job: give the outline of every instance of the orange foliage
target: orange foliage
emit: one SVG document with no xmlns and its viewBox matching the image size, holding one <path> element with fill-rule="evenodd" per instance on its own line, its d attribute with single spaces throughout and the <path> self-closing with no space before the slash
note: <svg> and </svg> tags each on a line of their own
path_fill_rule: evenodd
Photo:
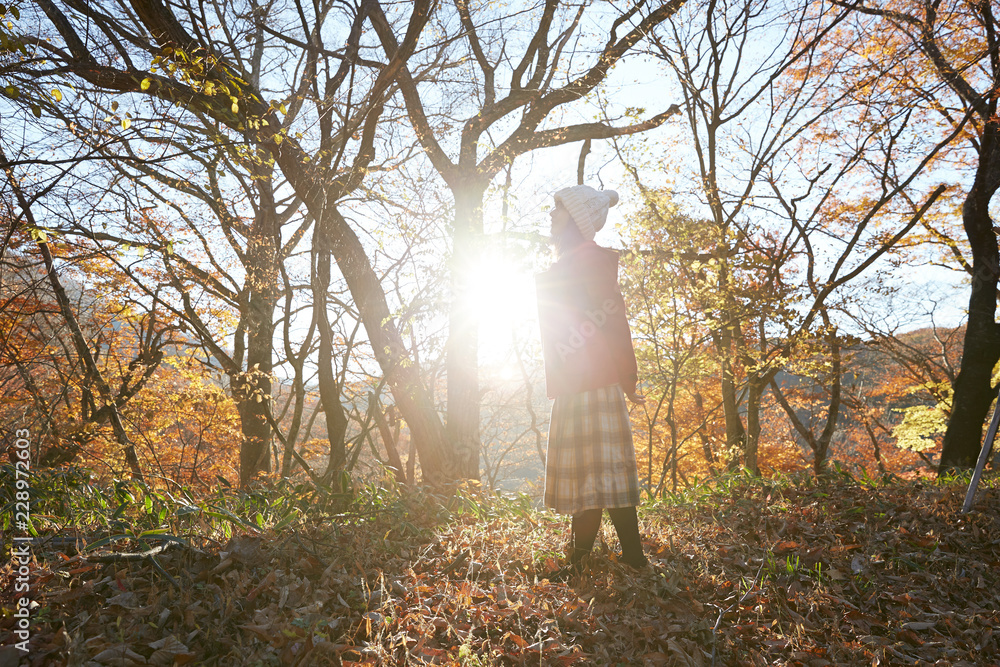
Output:
<svg viewBox="0 0 1000 667">
<path fill-rule="evenodd" d="M 74 312 L 103 377 L 116 393 L 116 404 L 144 471 L 154 484 L 160 478 L 197 486 L 216 483 L 215 475 L 236 479 L 240 442 L 239 421 L 234 403 L 212 376 L 180 354 L 187 341 L 170 337 L 177 329 L 157 311 L 155 318 L 140 295 L 128 293 L 109 258 L 77 246 L 71 250 L 78 259 L 70 266 L 59 267 Z M 90 468 L 102 479 L 129 475 L 121 445 L 115 440 L 107 416 L 108 412 L 76 352 L 65 323 L 27 234 L 15 234 L 7 251 L 0 289 L 0 384 L 3 388 L 0 417 L 8 429 L 28 429 L 36 446 L 32 454 L 33 467 L 74 463 Z M 176 354 L 161 363 L 164 354 Z"/>
<path fill-rule="evenodd" d="M 131 401 L 124 416 L 128 425 L 135 429 L 133 438 L 146 471 L 187 485 L 208 487 L 216 483 L 219 475 L 234 485 L 238 479 L 240 443 L 242 439 L 239 417 L 235 403 L 214 378 L 204 372 L 185 357 L 173 357 L 164 362 L 144 390 Z"/>
</svg>

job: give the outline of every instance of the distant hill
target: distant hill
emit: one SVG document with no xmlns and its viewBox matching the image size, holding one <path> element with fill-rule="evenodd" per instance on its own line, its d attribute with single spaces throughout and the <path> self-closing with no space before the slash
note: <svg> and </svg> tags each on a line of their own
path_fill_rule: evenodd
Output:
<svg viewBox="0 0 1000 667">
<path fill-rule="evenodd" d="M 902 420 L 902 410 L 919 405 L 935 406 L 938 402 L 929 391 L 919 388 L 925 382 L 949 383 L 958 370 L 965 331 L 964 325 L 957 328 L 922 328 L 892 336 L 874 336 L 844 349 L 842 366 L 842 403 L 832 447 L 844 446 L 864 428 L 858 409 L 865 409 L 868 419 L 886 427 L 878 431 L 891 442 L 895 442 L 887 433 Z M 783 372 L 774 378 L 786 396 L 799 398 L 792 401 L 798 418 L 815 432 L 819 432 L 825 423 L 829 401 L 829 387 L 804 376 Z M 806 442 L 789 427 L 790 432 L 804 450 L 808 450 Z"/>
</svg>

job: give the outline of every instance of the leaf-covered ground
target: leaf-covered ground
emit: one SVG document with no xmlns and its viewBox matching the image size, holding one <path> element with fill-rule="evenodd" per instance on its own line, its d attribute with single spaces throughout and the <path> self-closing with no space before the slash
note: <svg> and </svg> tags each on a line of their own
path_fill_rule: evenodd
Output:
<svg viewBox="0 0 1000 667">
<path fill-rule="evenodd" d="M 570 665 L 1000 665 L 1000 649 L 992 629 L 1000 624 L 1000 492 L 983 487 L 972 514 L 959 515 L 965 485 L 899 481 L 879 486 L 849 480 L 781 482 L 739 479 L 644 507 L 640 514 L 652 567 L 638 572 L 616 563 L 614 531 L 607 525 L 584 573 L 563 583 L 545 577 L 557 568 L 569 530 L 566 519 L 528 509 L 524 503 L 459 496 L 450 500 L 450 513 L 428 511 L 437 498 L 411 493 L 389 508 L 358 509 L 324 521 L 305 521 L 279 530 L 239 531 L 227 540 L 172 548 L 154 558 L 97 563 L 70 548 L 35 545 L 31 652 L 22 665 L 347 665 L 351 664 Z M 8 562 L 0 573 L 4 617 L 0 623 L 0 666 L 19 664 L 12 631 L 13 570 Z"/>
</svg>

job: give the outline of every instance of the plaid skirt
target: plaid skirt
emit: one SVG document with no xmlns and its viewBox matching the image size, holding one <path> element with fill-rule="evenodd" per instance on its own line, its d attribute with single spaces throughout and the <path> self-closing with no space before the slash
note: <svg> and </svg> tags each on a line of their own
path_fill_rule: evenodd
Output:
<svg viewBox="0 0 1000 667">
<path fill-rule="evenodd" d="M 544 503 L 559 513 L 572 514 L 591 509 L 635 506 L 639 504 L 639 487 L 636 462 L 628 412 L 623 391 L 617 384 L 597 389 L 555 398 L 551 416 L 545 470 Z"/>
</svg>

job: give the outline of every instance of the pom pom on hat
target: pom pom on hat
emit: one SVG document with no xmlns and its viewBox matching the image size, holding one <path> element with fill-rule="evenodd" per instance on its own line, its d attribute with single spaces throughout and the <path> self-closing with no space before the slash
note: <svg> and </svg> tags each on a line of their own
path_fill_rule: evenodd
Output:
<svg viewBox="0 0 1000 667">
<path fill-rule="evenodd" d="M 609 208 L 617 204 L 619 200 L 618 192 L 611 190 L 605 190 L 599 191 L 587 185 L 578 185 L 561 189 L 554 194 L 554 199 L 562 204 L 567 209 L 580 231 L 582 236 L 587 240 L 593 240 L 596 234 L 606 223 Z"/>
</svg>

